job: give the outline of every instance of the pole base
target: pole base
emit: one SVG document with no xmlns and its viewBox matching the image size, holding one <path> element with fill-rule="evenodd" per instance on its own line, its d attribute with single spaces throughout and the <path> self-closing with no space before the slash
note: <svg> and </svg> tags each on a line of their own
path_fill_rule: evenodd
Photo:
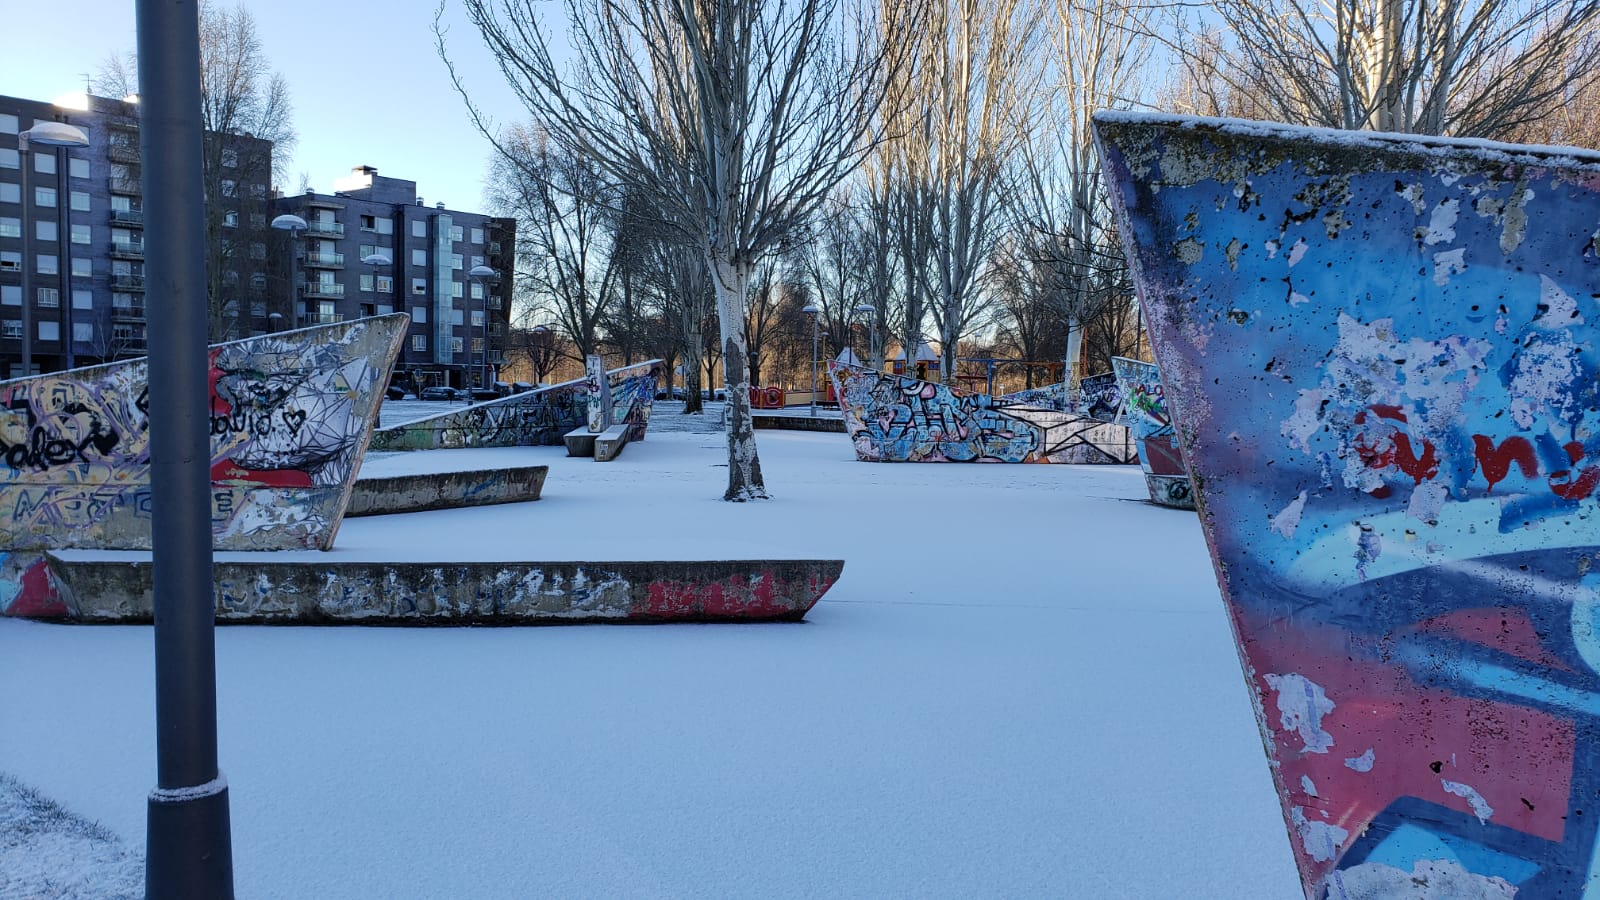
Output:
<svg viewBox="0 0 1600 900">
<path fill-rule="evenodd" d="M 151 798 L 148 803 L 146 865 L 146 900 L 230 900 L 234 898 L 228 791 L 223 787 L 214 793 L 179 800 Z"/>
</svg>

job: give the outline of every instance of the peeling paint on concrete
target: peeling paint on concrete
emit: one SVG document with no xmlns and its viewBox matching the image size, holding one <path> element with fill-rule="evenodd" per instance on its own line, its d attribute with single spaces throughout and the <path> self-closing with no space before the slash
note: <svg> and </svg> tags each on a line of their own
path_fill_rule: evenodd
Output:
<svg viewBox="0 0 1600 900">
<path fill-rule="evenodd" d="M 1334 743 L 1332 736 L 1322 728 L 1323 718 L 1334 710 L 1335 703 L 1326 696 L 1323 688 L 1298 673 L 1284 675 L 1266 674 L 1263 679 L 1277 693 L 1276 706 L 1282 728 L 1297 735 L 1302 743 L 1302 751 L 1309 753 L 1327 753 Z"/>
<path fill-rule="evenodd" d="M 1466 784 L 1442 778 L 1441 783 L 1444 790 L 1451 794 L 1466 799 L 1474 815 L 1483 823 L 1487 823 L 1494 811 L 1477 790 Z"/>
</svg>

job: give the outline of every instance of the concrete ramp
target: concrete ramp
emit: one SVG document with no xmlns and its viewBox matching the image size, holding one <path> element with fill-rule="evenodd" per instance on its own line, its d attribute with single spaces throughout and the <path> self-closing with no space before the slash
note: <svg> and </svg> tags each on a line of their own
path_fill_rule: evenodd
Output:
<svg viewBox="0 0 1600 900">
<path fill-rule="evenodd" d="M 837 580 L 844 565 L 842 560 L 549 562 L 342 562 L 331 559 L 308 562 L 276 562 L 266 555 L 259 559 L 216 561 L 216 614 L 218 623 L 432 625 L 799 621 Z M 148 555 L 120 554 L 118 560 L 84 550 L 49 554 L 49 568 L 72 621 L 85 624 L 150 623 L 152 616 L 151 568 Z"/>
</svg>

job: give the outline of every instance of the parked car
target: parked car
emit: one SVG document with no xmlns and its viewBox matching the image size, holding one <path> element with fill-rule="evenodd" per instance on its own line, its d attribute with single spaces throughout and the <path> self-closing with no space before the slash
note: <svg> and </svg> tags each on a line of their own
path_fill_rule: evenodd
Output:
<svg viewBox="0 0 1600 900">
<path fill-rule="evenodd" d="M 402 387 L 391 385 L 386 390 L 386 398 L 390 400 L 401 400 L 408 396 L 407 391 Z"/>
<path fill-rule="evenodd" d="M 474 401 L 484 401 L 497 399 L 503 395 L 495 387 L 472 387 L 468 393 L 470 399 Z"/>
<path fill-rule="evenodd" d="M 423 390 L 420 396 L 421 400 L 438 401 L 454 401 L 463 399 L 457 389 L 445 386 L 431 386 Z"/>
<path fill-rule="evenodd" d="M 534 389 L 534 385 L 530 383 L 517 381 L 511 384 L 511 393 L 516 394 L 524 393 Z"/>
</svg>

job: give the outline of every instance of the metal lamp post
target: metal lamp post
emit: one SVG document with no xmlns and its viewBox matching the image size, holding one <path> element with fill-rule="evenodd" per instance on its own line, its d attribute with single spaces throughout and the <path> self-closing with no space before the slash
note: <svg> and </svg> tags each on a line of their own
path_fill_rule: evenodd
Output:
<svg viewBox="0 0 1600 900">
<path fill-rule="evenodd" d="M 481 299 L 483 318 L 483 331 L 484 345 L 482 358 L 483 362 L 480 371 L 480 386 L 489 387 L 488 365 L 489 333 L 488 299 L 490 282 L 498 277 L 498 271 L 486 265 L 473 266 L 467 273 L 479 283 L 483 295 Z M 471 358 L 469 350 L 469 363 Z"/>
<path fill-rule="evenodd" d="M 21 360 L 22 376 L 32 376 L 32 330 L 31 311 L 35 299 L 32 295 L 31 274 L 36 261 L 30 258 L 29 250 L 33 235 L 29 212 L 33 204 L 30 186 L 31 161 L 30 144 L 36 144 L 50 148 L 69 147 L 85 147 L 89 145 L 88 137 L 82 129 L 61 122 L 38 122 L 31 128 L 18 134 L 19 144 L 22 243 L 21 300 Z M 70 333 L 67 338 L 70 347 Z M 58 234 L 58 242 L 63 238 Z"/>
<path fill-rule="evenodd" d="M 379 253 L 374 253 L 362 258 L 362 262 L 373 268 L 374 288 L 374 295 L 378 293 L 376 280 L 378 276 L 377 269 L 390 267 L 393 262 L 389 256 Z M 409 325 L 400 345 L 399 364 L 399 369 L 402 374 L 408 371 L 407 358 L 407 346 L 410 342 Z M 394 379 L 392 373 L 389 380 L 392 386 Z M 395 304 L 391 303 L 391 307 Z"/>
<path fill-rule="evenodd" d="M 811 362 L 810 417 L 816 417 L 818 330 L 818 316 L 821 308 L 813 304 L 808 304 L 800 310 L 811 317 L 813 328 L 813 342 Z"/>
<path fill-rule="evenodd" d="M 288 291 L 289 301 L 288 310 L 290 314 L 298 317 L 296 297 L 297 259 L 296 253 L 297 249 L 296 244 L 298 234 L 308 228 L 308 224 L 304 218 L 293 214 L 283 214 L 274 218 L 270 224 L 273 229 L 289 232 L 290 245 L 289 254 Z"/>
</svg>

